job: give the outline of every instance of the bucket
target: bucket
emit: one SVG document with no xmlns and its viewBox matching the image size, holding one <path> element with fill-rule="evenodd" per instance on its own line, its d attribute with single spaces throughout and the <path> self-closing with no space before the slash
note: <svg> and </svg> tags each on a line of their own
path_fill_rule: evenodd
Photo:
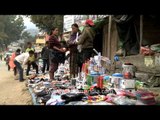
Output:
<svg viewBox="0 0 160 120">
<path fill-rule="evenodd" d="M 135 75 L 135 71 L 134 73 L 135 69 L 134 71 L 134 65 L 132 64 L 126 64 L 126 63 L 122 65 L 123 71 L 122 69 L 122 73 L 123 75 L 127 73 L 131 73 L 131 76 L 134 77 Z"/>
</svg>

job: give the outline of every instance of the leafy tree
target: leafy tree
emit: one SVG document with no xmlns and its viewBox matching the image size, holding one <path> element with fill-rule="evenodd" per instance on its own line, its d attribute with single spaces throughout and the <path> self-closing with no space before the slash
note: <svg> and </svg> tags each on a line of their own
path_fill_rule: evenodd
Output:
<svg viewBox="0 0 160 120">
<path fill-rule="evenodd" d="M 63 31 L 63 15 L 31 15 L 31 19 L 34 24 L 38 27 L 41 29 L 39 30 L 44 30 L 48 32 L 49 32 L 51 28 L 56 27 L 58 27 L 61 34 Z"/>
<path fill-rule="evenodd" d="M 6 46 L 12 42 L 16 41 L 20 39 L 21 35 L 22 32 L 25 28 L 22 16 L 18 15 L 20 16 L 14 15 L 0 15 L 0 45 L 1 49 L 3 45 L 4 47 L 4 43 Z"/>
<path fill-rule="evenodd" d="M 6 24 L 5 29 L 5 33 L 9 36 L 8 41 L 9 43 L 13 41 L 19 40 L 21 36 L 22 31 L 25 29 L 24 23 L 23 22 L 23 18 L 20 16 L 6 16 L 7 18 L 6 17 L 7 20 L 5 22 L 5 26 Z"/>
</svg>

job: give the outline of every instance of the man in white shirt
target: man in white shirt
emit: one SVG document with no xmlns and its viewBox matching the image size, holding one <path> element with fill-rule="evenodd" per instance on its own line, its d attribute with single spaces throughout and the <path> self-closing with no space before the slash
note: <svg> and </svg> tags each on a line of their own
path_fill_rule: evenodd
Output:
<svg viewBox="0 0 160 120">
<path fill-rule="evenodd" d="M 23 69 L 24 65 L 26 65 L 30 56 L 31 58 L 34 54 L 34 51 L 30 50 L 32 51 L 26 52 L 28 53 L 23 53 L 16 57 L 15 58 L 14 63 L 16 66 L 19 72 L 19 80 L 21 83 L 24 79 L 23 78 Z"/>
</svg>

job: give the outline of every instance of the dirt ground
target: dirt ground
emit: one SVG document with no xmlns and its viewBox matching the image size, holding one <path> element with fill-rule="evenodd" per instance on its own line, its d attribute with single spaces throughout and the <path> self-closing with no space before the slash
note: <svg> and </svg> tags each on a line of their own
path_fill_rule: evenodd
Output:
<svg viewBox="0 0 160 120">
<path fill-rule="evenodd" d="M 4 61 L 0 61 L 0 105 L 32 105 L 32 99 L 30 94 L 26 86 L 25 85 L 25 81 L 23 82 L 19 82 L 19 80 L 16 80 L 14 79 L 13 70 L 8 71 Z"/>
</svg>

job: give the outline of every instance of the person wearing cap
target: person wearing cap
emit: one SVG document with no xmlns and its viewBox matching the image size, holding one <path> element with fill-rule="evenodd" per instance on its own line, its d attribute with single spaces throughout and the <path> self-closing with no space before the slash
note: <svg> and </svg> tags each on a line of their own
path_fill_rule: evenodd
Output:
<svg viewBox="0 0 160 120">
<path fill-rule="evenodd" d="M 76 42 L 76 44 L 81 45 L 82 45 L 81 50 L 82 48 L 82 59 L 83 63 L 87 60 L 89 60 L 93 53 L 93 40 L 95 36 L 95 33 L 92 28 L 94 25 L 93 21 L 91 19 L 87 19 L 85 23 L 85 27 L 83 31 L 82 32 L 81 36 L 78 38 L 78 42 Z"/>
</svg>

